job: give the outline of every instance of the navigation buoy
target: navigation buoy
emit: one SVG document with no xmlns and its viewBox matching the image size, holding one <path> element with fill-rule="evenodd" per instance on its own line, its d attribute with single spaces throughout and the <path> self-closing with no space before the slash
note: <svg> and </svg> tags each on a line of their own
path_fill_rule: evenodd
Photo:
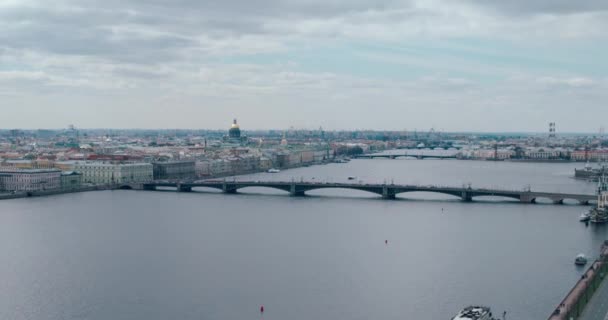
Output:
<svg viewBox="0 0 608 320">
<path fill-rule="evenodd" d="M 385 240 L 385 244 L 388 244 L 388 240 Z"/>
<path fill-rule="evenodd" d="M 260 307 L 260 313 L 264 313 L 264 307 L 262 304 Z"/>
</svg>

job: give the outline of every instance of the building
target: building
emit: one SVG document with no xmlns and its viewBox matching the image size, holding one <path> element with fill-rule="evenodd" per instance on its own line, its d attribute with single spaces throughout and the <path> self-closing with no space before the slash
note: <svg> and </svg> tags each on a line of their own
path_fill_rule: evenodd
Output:
<svg viewBox="0 0 608 320">
<path fill-rule="evenodd" d="M 60 181 L 61 189 L 65 191 L 73 190 L 77 190 L 81 187 L 82 179 L 82 174 L 72 171 L 67 171 L 61 173 Z"/>
<path fill-rule="evenodd" d="M 59 189 L 61 185 L 60 182 L 61 171 L 54 169 L 25 169 L 5 168 L 0 170 L 0 190 L 5 191 L 27 192 Z"/>
<path fill-rule="evenodd" d="M 575 151 L 571 152 L 570 156 L 572 160 L 577 161 L 594 161 L 592 162 L 608 161 L 608 150 L 589 150 L 585 151 Z"/>
<path fill-rule="evenodd" d="M 232 124 L 229 130 L 228 131 L 228 135 L 224 137 L 224 143 L 236 145 L 240 145 L 247 142 L 247 138 L 241 135 L 241 132 L 240 127 L 237 122 L 237 119 L 234 119 Z"/>
<path fill-rule="evenodd" d="M 74 165 L 74 171 L 82 173 L 82 183 L 103 184 L 116 184 L 138 182 L 145 182 L 153 180 L 153 165 L 149 163 L 121 163 L 91 162 L 80 162 Z"/>
<path fill-rule="evenodd" d="M 162 180 L 167 179 L 178 179 L 191 178 L 195 176 L 195 161 L 170 161 L 166 162 L 157 162 L 153 163 L 153 178 Z"/>
<path fill-rule="evenodd" d="M 229 139 L 235 139 L 237 140 L 241 138 L 241 134 L 239 124 L 238 126 L 237 121 L 236 117 L 233 121 L 233 125 L 232 123 L 230 130 L 229 128 Z"/>
</svg>

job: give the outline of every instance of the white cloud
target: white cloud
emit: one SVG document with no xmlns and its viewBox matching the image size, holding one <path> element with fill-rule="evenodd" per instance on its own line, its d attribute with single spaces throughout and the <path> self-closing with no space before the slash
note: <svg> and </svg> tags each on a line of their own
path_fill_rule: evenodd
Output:
<svg viewBox="0 0 608 320">
<path fill-rule="evenodd" d="M 518 43 L 522 47 L 544 42 L 549 49 L 555 43 L 566 47 L 570 41 L 602 44 L 608 36 L 608 14 L 602 2 L 582 1 L 578 7 L 560 0 L 553 5 L 545 0 L 505 2 L 414 0 L 410 1 L 270 0 L 253 1 L 225 0 L 220 2 L 191 0 L 168 1 L 152 0 L 61 0 L 50 5 L 47 1 L 5 1 L 0 1 L 0 94 L 30 107 L 11 109 L 15 119 L 23 118 L 22 126 L 64 125 L 65 118 L 33 120 L 18 113 L 45 107 L 56 108 L 59 113 L 84 117 L 80 126 L 96 126 L 94 121 L 105 121 L 106 125 L 131 126 L 130 122 L 115 122 L 110 115 L 97 117 L 98 110 L 85 111 L 107 105 L 108 110 L 149 112 L 149 116 L 139 126 L 160 127 L 167 123 L 189 126 L 208 126 L 233 112 L 247 115 L 259 127 L 273 127 L 294 121 L 346 128 L 377 126 L 395 128 L 423 126 L 431 120 L 445 128 L 463 129 L 469 124 L 488 130 L 493 120 L 519 114 L 529 115 L 513 125 L 529 128 L 548 109 L 565 119 L 570 119 L 569 106 L 578 104 L 594 108 L 606 98 L 606 82 L 597 74 L 546 68 L 539 70 L 522 63 L 505 65 L 492 60 L 470 59 L 477 54 L 517 57 L 517 52 L 502 53 L 488 42 Z M 379 45 L 379 49 L 356 53 L 343 53 L 363 59 L 370 70 L 377 64 L 390 64 L 405 70 L 409 67 L 431 71 L 405 79 L 326 70 L 315 61 L 302 65 L 269 61 L 255 63 L 255 55 L 273 53 L 287 61 L 300 47 L 316 49 L 318 61 L 324 60 L 323 49 L 335 42 Z M 444 40 L 474 39 L 473 44 L 464 44 L 456 53 L 449 51 L 434 56 L 399 54 L 381 49 L 425 39 Z M 189 112 L 185 118 L 179 112 L 169 118 L 163 111 L 169 106 Z M 539 53 L 538 61 L 552 60 L 552 55 Z M 343 113 L 353 120 L 331 118 Z M 14 125 L 14 121 L 5 119 L 0 126 Z M 427 49 L 437 53 L 451 46 Z M 479 80 L 493 78 L 493 83 Z"/>
</svg>

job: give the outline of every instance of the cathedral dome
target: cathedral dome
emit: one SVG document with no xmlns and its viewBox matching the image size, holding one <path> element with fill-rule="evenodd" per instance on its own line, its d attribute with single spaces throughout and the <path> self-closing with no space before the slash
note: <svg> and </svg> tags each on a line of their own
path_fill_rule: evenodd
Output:
<svg viewBox="0 0 608 320">
<path fill-rule="evenodd" d="M 230 129 L 229 130 L 229 137 L 232 138 L 236 138 L 236 139 L 240 138 L 241 134 L 239 124 L 238 126 L 237 121 L 238 120 L 234 119 Z"/>
</svg>

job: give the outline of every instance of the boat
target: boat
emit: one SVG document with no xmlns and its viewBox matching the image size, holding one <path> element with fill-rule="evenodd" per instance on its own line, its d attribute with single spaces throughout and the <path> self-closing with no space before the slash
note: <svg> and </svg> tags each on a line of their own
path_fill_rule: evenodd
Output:
<svg viewBox="0 0 608 320">
<path fill-rule="evenodd" d="M 584 254 L 580 254 L 576 256 L 575 261 L 575 265 L 582 266 L 583 266 L 587 263 L 587 259 Z"/>
<path fill-rule="evenodd" d="M 272 168 L 267 171 L 269 173 L 278 173 L 281 171 L 278 169 Z"/>
<path fill-rule="evenodd" d="M 584 212 L 580 215 L 579 220 L 581 222 L 586 222 L 590 220 L 591 216 L 589 212 Z"/>
<path fill-rule="evenodd" d="M 354 176 L 350 176 L 349 175 L 348 180 L 354 180 L 357 178 Z"/>
<path fill-rule="evenodd" d="M 595 181 L 601 176 L 605 174 L 608 174 L 608 168 L 605 164 L 600 166 L 597 168 L 592 168 L 588 161 L 583 168 L 584 169 L 575 169 L 575 178 L 585 179 L 589 180 L 593 180 Z"/>
<path fill-rule="evenodd" d="M 459 312 L 456 316 L 451 319 L 454 320 L 496 320 L 492 317 L 492 313 L 489 307 L 481 306 L 468 306 Z"/>
</svg>

